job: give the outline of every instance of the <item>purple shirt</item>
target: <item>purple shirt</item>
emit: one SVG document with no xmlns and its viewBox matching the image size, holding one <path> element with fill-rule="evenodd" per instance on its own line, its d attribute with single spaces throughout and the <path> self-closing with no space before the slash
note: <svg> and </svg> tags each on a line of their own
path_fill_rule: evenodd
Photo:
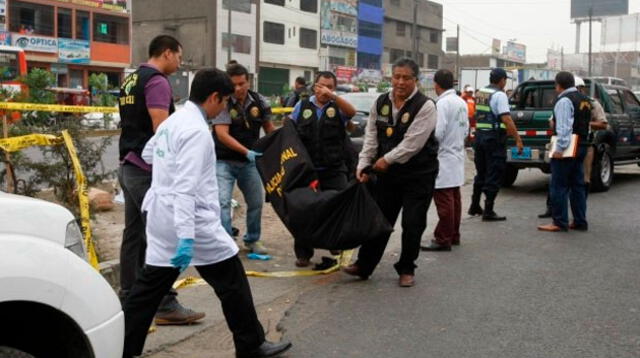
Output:
<svg viewBox="0 0 640 358">
<path fill-rule="evenodd" d="M 148 109 L 159 109 L 169 111 L 172 100 L 172 90 L 168 80 L 165 76 L 156 75 L 149 80 L 145 86 L 145 93 L 146 105 Z M 141 67 L 147 67 L 157 69 L 156 67 L 150 64 L 141 64 Z"/>
</svg>

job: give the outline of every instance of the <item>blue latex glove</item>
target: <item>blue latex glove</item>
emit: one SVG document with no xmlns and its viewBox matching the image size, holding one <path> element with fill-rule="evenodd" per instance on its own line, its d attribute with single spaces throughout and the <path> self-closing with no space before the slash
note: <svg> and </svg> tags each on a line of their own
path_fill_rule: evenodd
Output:
<svg viewBox="0 0 640 358">
<path fill-rule="evenodd" d="M 193 257 L 193 253 L 194 239 L 188 238 L 180 238 L 178 244 L 175 255 L 171 259 L 171 264 L 175 267 L 180 269 L 180 272 L 182 272 L 188 268 Z"/>
<path fill-rule="evenodd" d="M 271 256 L 269 255 L 262 255 L 254 253 L 249 253 L 247 256 L 248 259 L 253 260 L 259 260 L 266 261 L 271 260 Z"/>
<path fill-rule="evenodd" d="M 249 150 L 247 154 L 246 153 L 246 157 L 251 163 L 255 163 L 256 159 L 257 158 L 262 156 L 263 154 L 258 152 L 252 151 L 254 150 Z"/>
</svg>

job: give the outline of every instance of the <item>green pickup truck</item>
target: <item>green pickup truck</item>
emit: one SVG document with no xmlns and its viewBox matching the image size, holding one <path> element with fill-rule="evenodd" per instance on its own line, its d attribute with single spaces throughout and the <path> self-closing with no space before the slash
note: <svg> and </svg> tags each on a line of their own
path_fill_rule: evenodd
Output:
<svg viewBox="0 0 640 358">
<path fill-rule="evenodd" d="M 585 79 L 586 86 L 591 89 L 592 97 L 596 99 L 603 105 L 609 125 L 609 129 L 596 132 L 594 144 L 596 151 L 593 167 L 591 185 L 592 191 L 607 191 L 613 183 L 614 166 L 630 164 L 640 164 L 640 102 L 627 87 L 605 85 Z M 507 151 L 507 168 L 503 184 L 507 187 L 513 185 L 521 168 L 538 168 L 546 173 L 550 173 L 548 154 L 546 147 L 553 132 L 549 129 L 549 120 L 552 115 L 553 104 L 557 96 L 554 81 L 527 81 L 519 85 L 510 98 L 512 117 L 524 142 L 525 150 L 523 154 L 518 156 L 513 139 L 509 139 Z"/>
</svg>

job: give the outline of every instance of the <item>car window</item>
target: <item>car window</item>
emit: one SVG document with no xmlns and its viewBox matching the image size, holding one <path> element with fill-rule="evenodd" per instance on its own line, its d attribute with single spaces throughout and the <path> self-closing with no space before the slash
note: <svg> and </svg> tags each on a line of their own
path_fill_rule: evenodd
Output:
<svg viewBox="0 0 640 358">
<path fill-rule="evenodd" d="M 622 92 L 625 104 L 628 110 L 636 110 L 640 109 L 640 102 L 638 102 L 637 98 L 629 91 L 627 90 L 622 91 Z"/>
<path fill-rule="evenodd" d="M 341 97 L 349 102 L 355 107 L 356 111 L 362 112 L 369 113 L 374 103 L 378 97 L 374 95 L 374 96 L 351 95 L 347 94 Z"/>
<path fill-rule="evenodd" d="M 538 88 L 526 88 L 524 91 L 523 99 L 521 103 L 522 103 L 522 107 L 527 108 L 537 108 L 538 104 Z"/>
<path fill-rule="evenodd" d="M 622 101 L 617 90 L 609 90 L 607 91 L 611 99 L 613 105 L 612 112 L 614 114 L 619 114 L 623 113 L 623 110 Z"/>
<path fill-rule="evenodd" d="M 554 88 L 543 88 L 542 91 L 542 108 L 552 108 L 554 105 L 555 101 L 557 97 L 557 94 Z"/>
</svg>

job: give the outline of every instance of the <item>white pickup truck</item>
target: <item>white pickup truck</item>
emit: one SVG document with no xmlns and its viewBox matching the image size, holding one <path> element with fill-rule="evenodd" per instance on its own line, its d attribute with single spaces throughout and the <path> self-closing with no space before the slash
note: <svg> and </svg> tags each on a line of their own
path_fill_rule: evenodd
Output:
<svg viewBox="0 0 640 358">
<path fill-rule="evenodd" d="M 103 277 L 87 263 L 81 232 L 72 214 L 66 209 L 58 205 L 40 200 L 8 194 L 0 193 L 0 287 L 0 358 L 50 357 L 118 358 L 122 356 L 124 329 L 124 317 L 116 294 Z"/>
</svg>

